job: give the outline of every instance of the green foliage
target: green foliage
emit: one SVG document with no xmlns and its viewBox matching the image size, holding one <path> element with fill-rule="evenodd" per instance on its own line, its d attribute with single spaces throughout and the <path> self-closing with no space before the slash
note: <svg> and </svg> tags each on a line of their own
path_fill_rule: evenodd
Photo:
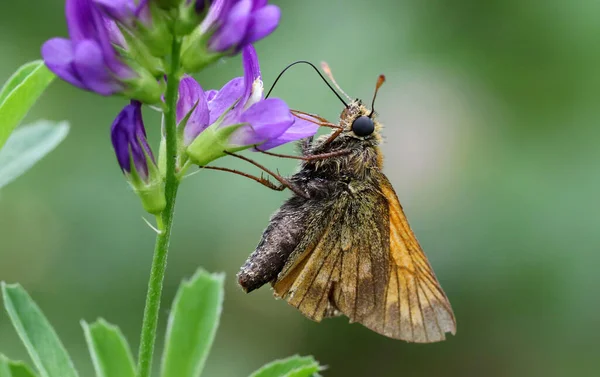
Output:
<svg viewBox="0 0 600 377">
<path fill-rule="evenodd" d="M 0 93 L 0 148 L 4 145 L 9 136 L 47 87 L 54 80 L 55 75 L 47 69 L 42 61 L 33 61 L 22 66 L 6 83 Z"/>
<path fill-rule="evenodd" d="M 48 121 L 42 120 L 32 125 L 21 127 L 14 132 L 9 138 L 3 149 L 0 149 L 0 188 L 6 185 L 25 172 L 37 162 L 56 147 L 66 136 L 69 130 L 69 125 L 65 122 L 56 123 Z"/>
<path fill-rule="evenodd" d="M 210 274 L 203 270 L 199 270 L 190 280 L 182 283 L 173 304 L 168 324 L 161 376 L 166 377 L 195 377 L 200 375 L 213 342 L 219 322 L 222 306 L 224 291 L 223 284 L 224 274 Z"/>
<path fill-rule="evenodd" d="M 0 354 L 0 377 L 36 377 L 29 367 L 23 363 L 10 360 L 4 356 L 5 355 Z"/>
<path fill-rule="evenodd" d="M 2 289 L 4 304 L 14 327 L 25 346 L 41 377 L 78 377 L 77 373 L 72 362 L 54 330 L 39 308 L 23 288 L 19 284 L 9 285 L 2 283 Z"/>
<path fill-rule="evenodd" d="M 312 356 L 305 357 L 297 356 L 297 355 L 285 359 L 277 360 L 266 365 L 253 373 L 250 377 L 308 377 L 315 376 L 318 371 L 322 369 L 317 361 Z"/>
<path fill-rule="evenodd" d="M 200 377 L 216 334 L 222 309 L 224 293 L 224 274 L 212 274 L 200 269 L 191 279 L 182 283 L 175 298 L 169 318 L 161 371 L 161 377 Z M 1 284 L 5 307 L 16 330 L 27 349 L 41 377 L 77 377 L 78 375 L 69 357 L 55 332 L 38 307 L 20 285 Z M 97 377 L 135 377 L 136 373 L 135 363 L 128 344 L 118 327 L 101 319 L 91 324 L 81 321 Z M 313 357 L 294 356 L 289 358 L 275 361 L 264 366 L 255 372 L 249 377 L 316 377 L 322 368 Z M 0 354 L 0 377 L 37 377 L 24 363 L 11 361 Z"/>
<path fill-rule="evenodd" d="M 112 325 L 101 319 L 90 325 L 82 321 L 82 325 L 94 367 L 97 377 L 135 377 L 135 366 L 132 354 L 128 344 L 122 333 L 117 327 Z"/>
</svg>

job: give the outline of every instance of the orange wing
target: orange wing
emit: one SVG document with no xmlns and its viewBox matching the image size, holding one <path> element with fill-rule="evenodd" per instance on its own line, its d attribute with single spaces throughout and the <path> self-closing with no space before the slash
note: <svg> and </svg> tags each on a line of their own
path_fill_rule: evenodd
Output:
<svg viewBox="0 0 600 377">
<path fill-rule="evenodd" d="M 446 331 L 455 334 L 456 330 L 456 324 L 452 308 L 415 236 L 408 223 L 397 196 L 388 180 L 384 176 L 381 191 L 389 203 L 390 243 L 390 253 L 389 278 L 383 301 L 384 312 L 380 321 L 372 322 L 365 325 L 375 331 L 387 336 L 412 342 L 426 343 L 444 340 Z"/>
</svg>

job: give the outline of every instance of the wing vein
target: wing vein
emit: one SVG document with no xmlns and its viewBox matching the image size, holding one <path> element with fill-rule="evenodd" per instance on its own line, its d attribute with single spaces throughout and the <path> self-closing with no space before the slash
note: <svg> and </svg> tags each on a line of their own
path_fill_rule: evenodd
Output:
<svg viewBox="0 0 600 377">
<path fill-rule="evenodd" d="M 327 279 L 327 283 L 322 296 L 319 300 L 313 313 L 313 317 L 315 317 L 317 312 L 319 309 L 323 300 L 328 298 L 332 285 L 331 278 L 335 269 L 335 265 L 338 261 L 334 261 L 332 265 L 332 267 L 329 273 L 329 277 Z M 338 255 L 336 255 L 337 259 Z"/>
<path fill-rule="evenodd" d="M 302 306 L 303 303 L 306 297 L 310 291 L 310 289 L 313 285 L 316 279 L 320 273 L 328 258 L 330 257 L 331 253 L 327 256 L 328 257 L 322 258 L 321 263 L 318 268 L 314 275 L 311 279 L 310 284 L 307 286 L 309 287 L 304 293 L 299 303 L 298 302 L 298 307 Z"/>
<path fill-rule="evenodd" d="M 423 331 L 425 336 L 426 342 L 429 342 L 429 339 L 427 331 L 427 327 L 425 324 L 425 317 L 422 306 L 420 296 L 420 283 L 418 275 L 415 275 L 414 277 L 416 290 L 417 300 L 421 316 L 422 324 Z"/>
<path fill-rule="evenodd" d="M 430 288 L 428 286 L 422 287 L 420 288 L 423 288 L 423 292 L 428 303 L 430 308 L 431 308 L 435 321 L 437 327 L 442 335 L 443 337 L 445 333 L 442 329 L 439 323 L 438 317 L 434 307 L 431 302 L 427 294 L 426 293 L 424 288 Z M 433 293 L 430 289 L 429 292 Z"/>
</svg>

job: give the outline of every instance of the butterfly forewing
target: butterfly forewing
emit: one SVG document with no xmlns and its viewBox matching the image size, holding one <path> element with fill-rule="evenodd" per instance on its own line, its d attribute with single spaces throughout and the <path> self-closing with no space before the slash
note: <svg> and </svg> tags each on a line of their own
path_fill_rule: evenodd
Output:
<svg viewBox="0 0 600 377">
<path fill-rule="evenodd" d="M 444 340 L 446 331 L 455 334 L 456 326 L 454 316 L 450 304 L 441 287 L 428 261 L 408 223 L 394 190 L 386 177 L 382 177 L 380 189 L 388 204 L 389 224 L 390 278 L 387 285 L 384 300 L 385 310 L 379 326 L 368 327 L 387 336 L 408 341 L 425 343 Z"/>
</svg>

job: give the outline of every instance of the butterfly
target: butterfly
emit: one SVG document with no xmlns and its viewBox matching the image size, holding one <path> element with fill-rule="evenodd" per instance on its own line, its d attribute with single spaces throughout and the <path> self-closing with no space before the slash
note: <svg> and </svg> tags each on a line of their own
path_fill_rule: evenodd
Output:
<svg viewBox="0 0 600 377">
<path fill-rule="evenodd" d="M 411 228 L 393 187 L 383 171 L 383 157 L 380 147 L 382 127 L 373 109 L 376 95 L 385 77 L 380 75 L 370 110 L 358 99 L 347 103 L 337 94 L 345 105 L 337 125 L 315 115 L 294 111 L 295 116 L 335 129 L 329 134 L 300 141 L 301 161 L 299 171 L 288 179 L 276 177 L 282 184 L 279 188 L 290 188 L 294 193 L 272 217 L 257 247 L 238 273 L 238 282 L 247 293 L 271 282 L 275 296 L 286 301 L 310 319 L 319 322 L 325 318 L 343 315 L 384 336 L 410 342 L 425 343 L 443 341 L 446 333 L 456 334 L 456 323 L 452 308 Z M 341 92 L 328 67 L 324 65 L 325 71 Z"/>
</svg>

